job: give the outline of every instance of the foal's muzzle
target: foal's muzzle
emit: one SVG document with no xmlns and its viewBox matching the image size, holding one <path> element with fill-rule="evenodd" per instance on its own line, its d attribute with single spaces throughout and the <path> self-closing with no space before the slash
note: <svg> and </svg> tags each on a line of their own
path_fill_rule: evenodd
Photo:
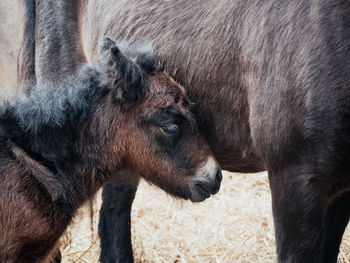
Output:
<svg viewBox="0 0 350 263">
<path fill-rule="evenodd" d="M 200 202 L 210 197 L 210 195 L 216 194 L 219 190 L 222 177 L 221 168 L 217 162 L 214 158 L 210 157 L 204 166 L 199 169 L 198 170 L 195 176 L 191 179 L 190 186 L 191 198 L 190 196 L 191 201 L 196 202 Z"/>
</svg>

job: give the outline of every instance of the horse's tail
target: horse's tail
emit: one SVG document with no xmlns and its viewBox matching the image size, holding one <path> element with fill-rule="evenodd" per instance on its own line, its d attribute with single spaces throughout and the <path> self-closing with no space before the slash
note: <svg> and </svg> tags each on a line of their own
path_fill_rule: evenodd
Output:
<svg viewBox="0 0 350 263">
<path fill-rule="evenodd" d="M 36 12 L 36 0 L 22 0 L 24 8 L 24 24 L 23 39 L 22 43 L 17 59 L 17 83 L 21 89 L 25 91 L 25 93 L 29 94 L 32 86 L 36 84 L 35 67 L 35 34 Z"/>
</svg>

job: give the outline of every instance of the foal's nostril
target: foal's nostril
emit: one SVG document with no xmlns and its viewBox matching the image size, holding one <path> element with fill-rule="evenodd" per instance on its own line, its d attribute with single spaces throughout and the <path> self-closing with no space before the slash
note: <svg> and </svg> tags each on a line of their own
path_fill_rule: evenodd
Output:
<svg viewBox="0 0 350 263">
<path fill-rule="evenodd" d="M 216 181 L 220 183 L 222 180 L 222 174 L 221 169 L 219 169 L 216 174 Z"/>
</svg>

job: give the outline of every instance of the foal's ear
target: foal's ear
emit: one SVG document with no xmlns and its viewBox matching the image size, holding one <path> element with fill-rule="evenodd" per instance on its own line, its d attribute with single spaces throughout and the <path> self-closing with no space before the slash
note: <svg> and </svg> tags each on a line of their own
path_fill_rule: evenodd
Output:
<svg viewBox="0 0 350 263">
<path fill-rule="evenodd" d="M 137 64 L 133 62 L 124 56 L 119 49 L 114 41 L 109 38 L 105 36 L 102 43 L 100 50 L 101 55 L 106 65 L 107 74 L 110 80 L 113 89 L 115 101 L 125 106 L 131 106 L 137 102 L 139 98 L 144 95 L 143 78 L 142 72 Z"/>
</svg>

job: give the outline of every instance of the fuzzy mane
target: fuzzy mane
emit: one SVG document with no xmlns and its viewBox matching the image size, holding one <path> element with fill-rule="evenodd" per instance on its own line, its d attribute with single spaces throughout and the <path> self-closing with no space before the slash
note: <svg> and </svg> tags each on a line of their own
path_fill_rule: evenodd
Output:
<svg viewBox="0 0 350 263">
<path fill-rule="evenodd" d="M 31 87 L 32 93 L 28 96 L 22 97 L 11 103 L 7 103 L 3 110 L 10 110 L 14 116 L 19 122 L 22 129 L 28 132 L 35 133 L 43 126 L 55 128 L 61 127 L 65 122 L 74 120 L 79 114 L 79 120 L 84 119 L 90 110 L 91 100 L 97 99 L 108 92 L 111 87 L 110 82 L 101 63 L 100 65 L 84 65 L 76 76 L 71 76 L 57 83 L 47 83 Z M 134 46 L 130 45 L 125 42 L 121 42 L 116 45 L 125 56 L 149 74 L 151 74 L 160 70 L 160 65 L 151 44 L 140 46 Z"/>
<path fill-rule="evenodd" d="M 127 42 L 118 42 L 116 45 L 123 54 L 132 61 L 138 65 L 145 71 L 149 74 L 152 74 L 163 70 L 163 64 L 155 53 L 152 44 L 149 42 L 143 43 L 139 45 L 133 45 Z"/>
<path fill-rule="evenodd" d="M 79 131 L 79 126 L 94 110 L 94 105 L 114 88 L 115 83 L 113 78 L 107 75 L 107 69 L 111 65 L 105 60 L 93 65 L 86 64 L 82 67 L 77 74 L 66 78 L 57 82 L 47 82 L 42 84 L 34 85 L 31 89 L 31 94 L 16 100 L 4 107 L 0 116 L 0 128 L 6 132 L 7 136 L 20 146 L 44 156 L 46 159 L 57 160 L 64 160 L 69 154 L 71 144 Z M 153 73 L 157 70 L 156 57 L 150 45 L 138 48 L 122 43 L 117 46 L 125 57 L 130 61 L 137 64 L 137 67 L 149 74 Z M 139 75 L 143 78 L 143 73 L 135 71 L 135 67 L 125 67 L 126 71 L 124 73 L 132 79 L 134 74 Z M 129 85 L 125 80 L 124 85 Z M 144 81 L 138 84 L 143 85 Z"/>
<path fill-rule="evenodd" d="M 58 83 L 47 83 L 33 87 L 30 96 L 21 99 L 10 108 L 11 111 L 18 120 L 22 129 L 28 132 L 35 133 L 43 127 L 59 128 L 68 121 L 72 121 L 78 117 L 81 120 L 85 118 L 90 110 L 91 102 L 100 98 L 109 91 L 108 79 L 99 68 L 89 65 L 85 65 L 76 76 L 71 76 Z"/>
<path fill-rule="evenodd" d="M 86 119 L 93 110 L 94 105 L 108 93 L 110 89 L 109 81 L 103 72 L 97 67 L 89 65 L 84 65 L 77 75 L 69 77 L 57 83 L 47 83 L 34 86 L 29 96 L 20 99 L 3 109 L 3 113 L 0 116 L 0 127 L 2 131 L 2 136 L 6 137 L 22 148 L 26 151 L 39 154 L 43 158 L 52 162 L 61 161 L 69 158 L 72 143 L 76 138 L 79 128 L 79 124 Z"/>
</svg>

